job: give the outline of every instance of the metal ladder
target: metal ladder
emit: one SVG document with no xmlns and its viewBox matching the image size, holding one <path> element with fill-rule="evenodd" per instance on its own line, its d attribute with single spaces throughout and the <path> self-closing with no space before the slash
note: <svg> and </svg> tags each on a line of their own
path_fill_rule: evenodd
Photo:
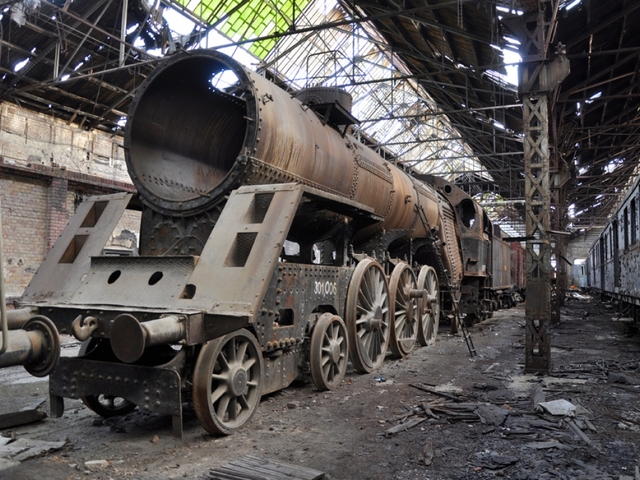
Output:
<svg viewBox="0 0 640 480">
<path fill-rule="evenodd" d="M 454 321 L 456 322 L 458 329 L 462 332 L 464 339 L 469 351 L 471 357 L 478 356 L 470 334 L 468 330 L 464 321 L 460 318 L 458 302 L 452 295 L 454 306 Z"/>
<path fill-rule="evenodd" d="M 451 297 L 454 307 L 453 311 L 454 321 L 459 331 L 461 331 L 469 351 L 471 357 L 478 356 L 470 334 L 464 322 L 460 316 L 458 300 L 450 288 L 451 286 L 447 280 L 445 287 Z M 429 223 L 423 208 L 421 205 L 416 205 L 419 217 L 426 231 L 428 232 L 429 238 L 433 244 L 433 248 L 438 266 L 442 275 L 443 279 L 448 280 L 446 273 L 446 269 L 437 245 L 436 246 L 437 239 L 432 233 Z"/>
</svg>

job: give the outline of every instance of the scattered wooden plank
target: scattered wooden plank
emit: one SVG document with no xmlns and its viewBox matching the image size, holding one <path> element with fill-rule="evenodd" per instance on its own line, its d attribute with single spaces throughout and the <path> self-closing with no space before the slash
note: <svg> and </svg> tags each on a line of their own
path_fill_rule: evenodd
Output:
<svg viewBox="0 0 640 480">
<path fill-rule="evenodd" d="M 436 419 L 439 417 L 433 413 L 429 406 L 426 402 L 422 402 L 421 405 L 422 408 L 427 416 Z"/>
<path fill-rule="evenodd" d="M 210 471 L 206 478 L 213 480 L 319 480 L 325 478 L 325 474 L 317 470 L 299 466 L 282 463 L 277 461 L 252 455 L 246 456 Z"/>
<path fill-rule="evenodd" d="M 0 414 L 0 430 L 24 425 L 42 420 L 48 416 L 45 412 L 36 410 L 46 400 L 41 399 L 24 408 L 19 411 Z"/>
<path fill-rule="evenodd" d="M 420 385 L 414 384 L 408 384 L 412 387 L 435 395 L 440 396 L 459 403 L 463 402 L 464 400 L 456 396 L 443 392 L 437 391 L 437 390 Z"/>
<path fill-rule="evenodd" d="M 573 420 L 568 420 L 566 423 L 574 433 L 580 437 L 585 443 L 591 446 L 595 446 L 594 442 L 579 428 Z"/>
<path fill-rule="evenodd" d="M 407 420 L 407 422 L 397 425 L 385 431 L 385 435 L 393 435 L 403 431 L 405 431 L 418 425 L 426 421 L 427 419 L 423 417 L 418 417 Z"/>
<path fill-rule="evenodd" d="M 24 411 L 20 411 L 2 414 L 0 416 L 0 430 L 24 425 L 42 420 L 47 416 L 45 412 L 36 410 L 28 410 Z"/>
</svg>

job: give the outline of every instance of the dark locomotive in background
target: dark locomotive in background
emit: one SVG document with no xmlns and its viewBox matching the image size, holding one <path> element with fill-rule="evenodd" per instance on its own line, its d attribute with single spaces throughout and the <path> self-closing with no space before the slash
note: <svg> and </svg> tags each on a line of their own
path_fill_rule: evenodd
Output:
<svg viewBox="0 0 640 480">
<path fill-rule="evenodd" d="M 65 398 L 81 398 L 87 406 L 102 416 L 122 415 L 137 407 L 174 416 L 174 433 L 182 434 L 182 403 L 190 400 L 203 427 L 210 433 L 232 433 L 252 416 L 262 395 L 285 387 L 301 374 L 310 374 L 318 389 L 335 389 L 346 373 L 348 358 L 360 373 L 379 369 L 389 348 L 397 358 L 408 354 L 416 344 L 433 344 L 441 316 L 478 321 L 498 308 L 515 305 L 514 288 L 524 286 L 524 252 L 519 245 L 506 243 L 480 206 L 458 187 L 438 178 L 421 175 L 388 162 L 345 132 L 352 122 L 347 94 L 329 89 L 308 89 L 296 98 L 230 58 L 213 51 L 181 52 L 167 59 L 145 82 L 131 107 L 124 138 L 129 171 L 140 195 L 122 194 L 93 197 L 83 202 L 25 291 L 14 311 L 9 312 L 9 332 L 3 332 L 7 350 L 0 357 L 0 366 L 23 364 L 33 375 L 50 375 L 51 413 L 62 416 Z M 141 210 L 140 256 L 118 257 L 103 255 L 104 246 L 126 209 Z M 59 332 L 70 334 L 83 342 L 79 358 L 59 358 Z M 235 81 L 226 89 L 215 88 L 216 82 L 232 75 Z M 511 278 L 512 256 L 516 274 Z"/>
</svg>

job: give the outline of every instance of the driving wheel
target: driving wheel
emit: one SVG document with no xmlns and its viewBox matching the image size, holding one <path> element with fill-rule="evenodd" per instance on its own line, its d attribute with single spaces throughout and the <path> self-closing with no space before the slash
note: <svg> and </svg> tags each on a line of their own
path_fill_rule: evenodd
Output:
<svg viewBox="0 0 640 480">
<path fill-rule="evenodd" d="M 346 309 L 345 316 L 350 349 L 350 357 L 355 369 L 362 373 L 369 373 L 379 368 L 383 363 L 389 343 L 389 325 L 390 305 L 387 281 L 382 267 L 377 261 L 370 259 L 364 259 L 357 265 L 351 278 L 347 294 Z"/>
<path fill-rule="evenodd" d="M 433 345 L 435 343 L 438 330 L 440 313 L 440 304 L 439 300 L 440 296 L 438 279 L 434 267 L 423 266 L 420 271 L 418 277 L 418 289 L 422 290 L 426 290 L 426 295 L 419 300 L 419 305 L 420 319 L 418 329 L 418 341 L 423 346 Z"/>
<path fill-rule="evenodd" d="M 396 357 L 401 358 L 409 354 L 416 343 L 418 326 L 418 298 L 412 293 L 417 292 L 415 275 L 409 265 L 405 263 L 400 263 L 394 268 L 389 282 L 390 296 L 390 301 L 393 306 L 393 313 L 390 332 L 390 347 L 393 353 Z"/>
<path fill-rule="evenodd" d="M 193 378 L 193 402 L 196 415 L 203 428 L 211 434 L 231 434 L 249 420 L 256 411 L 261 395 L 261 380 L 263 373 L 263 363 L 261 350 L 254 336 L 248 330 L 242 329 L 211 341 L 203 346 L 196 362 Z"/>
<path fill-rule="evenodd" d="M 321 391 L 335 389 L 340 383 L 346 374 L 348 359 L 348 342 L 346 326 L 340 317 L 326 312 L 318 320 L 313 330 L 310 347 L 310 368 L 314 385 Z"/>
</svg>

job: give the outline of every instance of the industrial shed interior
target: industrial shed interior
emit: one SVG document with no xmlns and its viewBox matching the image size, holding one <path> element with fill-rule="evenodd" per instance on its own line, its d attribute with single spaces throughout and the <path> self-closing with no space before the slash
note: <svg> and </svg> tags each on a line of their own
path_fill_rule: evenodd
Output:
<svg viewBox="0 0 640 480">
<path fill-rule="evenodd" d="M 629 0 L 0 0 L 0 314 L 0 478 L 332 478 L 336 479 L 613 478 L 640 480 L 640 290 L 638 279 L 640 263 L 640 35 L 640 2 Z"/>
</svg>

